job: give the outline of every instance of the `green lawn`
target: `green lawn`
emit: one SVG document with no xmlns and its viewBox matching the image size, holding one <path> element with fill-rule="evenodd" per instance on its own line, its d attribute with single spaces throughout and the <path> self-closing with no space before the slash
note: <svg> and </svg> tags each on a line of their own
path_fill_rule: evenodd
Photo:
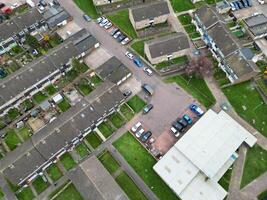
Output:
<svg viewBox="0 0 267 200">
<path fill-rule="evenodd" d="M 69 102 L 64 98 L 63 101 L 62 101 L 59 103 L 57 105 L 62 112 L 66 112 L 71 106 Z"/>
<path fill-rule="evenodd" d="M 231 177 L 232 171 L 233 170 L 229 168 L 223 176 L 219 181 L 218 183 L 227 191 L 228 191 Z"/>
<path fill-rule="evenodd" d="M 89 133 L 86 137 L 86 139 L 88 142 L 94 149 L 98 147 L 102 142 L 102 141 L 99 137 L 95 132 L 93 132 Z"/>
<path fill-rule="evenodd" d="M 178 18 L 181 24 L 183 25 L 187 25 L 191 24 L 192 18 L 189 14 L 184 14 L 179 16 L 178 17 Z"/>
<path fill-rule="evenodd" d="M 51 200 L 52 198 L 55 200 L 83 200 L 82 196 L 80 194 L 72 183 L 68 185 L 63 191 L 60 190 L 56 193 L 52 193 L 55 195 L 51 195 L 50 198 Z M 54 198 L 54 197 L 56 194 L 57 196 Z M 62 187 L 61 189 L 63 189 Z"/>
<path fill-rule="evenodd" d="M 8 115 L 7 113 L 9 119 L 12 121 L 15 120 L 19 115 L 20 117 L 20 113 L 18 109 L 16 108 L 12 108 L 8 111 Z"/>
<path fill-rule="evenodd" d="M 124 103 L 126 104 L 124 104 L 120 107 L 120 111 L 128 121 L 132 119 L 134 115 L 133 111 L 132 111 L 128 105 L 129 104 Z"/>
<path fill-rule="evenodd" d="M 237 113 L 244 119 L 253 126 L 264 135 L 267 137 L 267 105 L 265 104 L 264 104 L 263 100 L 260 95 L 257 91 L 249 81 L 229 87 L 223 89 L 223 91 L 227 97 L 229 101 Z"/>
<path fill-rule="evenodd" d="M 25 112 L 33 108 L 34 107 L 34 103 L 29 99 L 27 99 L 21 103 L 21 105 L 23 109 L 24 113 Z"/>
<path fill-rule="evenodd" d="M 131 178 L 124 172 L 123 172 L 115 178 L 116 181 L 124 191 L 127 195 L 130 200 L 147 200 L 147 199 L 140 189 L 137 186 Z"/>
<path fill-rule="evenodd" d="M 23 127 L 19 129 L 18 128 L 18 133 L 21 137 L 22 135 L 22 137 L 24 141 L 28 139 L 31 135 L 32 134 L 30 129 L 26 126 Z"/>
<path fill-rule="evenodd" d="M 91 17 L 93 18 L 97 18 L 98 16 L 98 14 L 95 7 L 93 3 L 93 0 L 74 0 L 74 1 L 78 6 L 78 7 Z"/>
<path fill-rule="evenodd" d="M 104 122 L 102 122 L 98 127 L 98 128 L 102 134 L 103 134 L 105 138 L 107 138 L 112 135 L 112 134 L 114 131 L 114 130 L 108 123 Z"/>
<path fill-rule="evenodd" d="M 0 199 L 3 199 L 4 198 L 4 194 L 2 188 L 0 188 Z"/>
<path fill-rule="evenodd" d="M 43 93 L 40 91 L 38 92 L 37 93 L 33 95 L 33 100 L 36 104 L 40 104 L 41 103 L 45 100 L 46 100 L 47 96 Z"/>
<path fill-rule="evenodd" d="M 262 72 L 264 72 L 267 66 L 267 61 L 265 60 L 260 60 L 256 62 L 256 65 L 259 67 Z"/>
<path fill-rule="evenodd" d="M 53 181 L 55 182 L 56 181 L 63 176 L 62 172 L 60 170 L 57 165 L 53 164 L 46 170 L 48 174 L 48 175 L 52 180 Z"/>
<path fill-rule="evenodd" d="M 110 118 L 108 118 L 114 126 L 118 129 L 123 126 L 123 125 L 125 122 L 123 118 L 120 114 L 116 112 L 116 113 L 113 114 L 108 117 Z"/>
<path fill-rule="evenodd" d="M 34 195 L 30 187 L 26 187 L 28 188 L 24 188 L 21 192 L 16 194 L 17 198 L 20 200 L 30 200 L 34 199 Z"/>
<path fill-rule="evenodd" d="M 131 49 L 132 47 L 141 57 L 145 58 L 144 46 L 144 42 L 147 40 L 140 40 L 136 42 L 135 42 L 131 45 Z"/>
<path fill-rule="evenodd" d="M 138 96 L 136 95 L 132 97 L 127 103 L 132 109 L 135 113 L 137 113 L 141 111 L 145 106 L 147 104 Z"/>
<path fill-rule="evenodd" d="M 118 163 L 112 156 L 108 151 L 106 151 L 98 158 L 100 161 L 108 171 L 112 174 L 118 170 L 120 166 Z"/>
<path fill-rule="evenodd" d="M 89 67 L 84 63 L 79 63 L 77 64 L 79 65 L 75 66 L 75 70 L 76 70 L 80 73 L 84 73 L 88 71 L 89 69 Z"/>
<path fill-rule="evenodd" d="M 257 84 L 258 86 L 265 95 L 267 96 L 267 81 L 266 83 L 262 77 L 261 79 L 257 80 Z"/>
<path fill-rule="evenodd" d="M 267 171 L 267 151 L 266 151 L 259 146 L 257 145 L 253 146 L 255 147 L 249 149 L 247 153 L 243 173 L 241 184 L 241 188 L 242 188 L 258 177 L 262 174 Z"/>
<path fill-rule="evenodd" d="M 187 63 L 188 61 L 188 57 L 185 55 L 183 56 L 172 59 L 168 61 L 164 61 L 156 65 L 156 69 L 158 70 L 168 67 L 172 65 L 183 65 Z"/>
<path fill-rule="evenodd" d="M 75 147 L 76 152 L 80 155 L 81 158 L 83 158 L 87 156 L 90 152 L 89 150 L 84 143 L 80 143 L 79 145 Z"/>
<path fill-rule="evenodd" d="M 93 89 L 90 85 L 89 81 L 84 78 L 82 79 L 81 79 L 77 85 L 78 91 L 84 96 L 88 95 L 89 94 L 93 91 Z"/>
<path fill-rule="evenodd" d="M 175 12 L 179 12 L 186 11 L 192 9 L 194 9 L 195 8 L 193 4 L 190 0 L 184 1 L 186 0 L 171 0 L 171 3 L 173 8 Z"/>
<path fill-rule="evenodd" d="M 209 89 L 207 85 L 203 79 L 193 76 L 191 78 L 185 75 L 178 75 L 166 79 L 166 82 L 169 83 L 175 82 L 176 83 L 200 102 L 202 104 L 207 108 L 210 108 L 216 101 L 213 95 Z"/>
<path fill-rule="evenodd" d="M 112 144 L 115 146 L 115 147 L 125 159 L 133 168 L 137 173 L 151 189 L 156 195 L 160 200 L 171 200 L 178 199 L 178 198 L 172 191 L 156 173 L 155 171 L 154 173 L 153 167 L 156 163 L 156 161 L 138 141 L 133 137 L 131 133 L 128 132 Z"/>
<path fill-rule="evenodd" d="M 136 38 L 137 36 L 137 35 L 130 21 L 129 17 L 129 13 L 128 9 L 125 9 L 109 15 L 106 17 L 121 29 L 119 30 L 121 30 L 125 33 L 130 37 L 132 38 Z"/>
<path fill-rule="evenodd" d="M 217 63 L 218 62 L 214 61 L 215 62 L 214 66 L 215 66 L 214 74 L 213 75 L 219 85 L 220 86 L 224 86 L 222 85 L 228 84 L 230 83 L 229 79 L 225 76 L 227 75 L 222 71 L 223 70 L 219 68 Z"/>
<path fill-rule="evenodd" d="M 73 159 L 71 155 L 68 153 L 66 153 L 60 157 L 60 160 L 66 170 L 69 170 L 73 168 L 74 166 L 75 168 L 76 163 Z"/>
<path fill-rule="evenodd" d="M 54 85 L 51 84 L 49 85 L 45 88 L 45 90 L 47 93 L 47 94 L 51 96 L 52 95 L 56 93 L 57 91 L 57 90 Z"/>
<path fill-rule="evenodd" d="M 4 140 L 7 145 L 11 151 L 15 149 L 21 142 L 14 129 L 10 129 L 6 132 L 6 136 Z"/>
<path fill-rule="evenodd" d="M 258 200 L 266 200 L 267 196 L 267 190 L 264 191 L 260 194 L 258 196 Z"/>
<path fill-rule="evenodd" d="M 96 75 L 95 75 L 90 78 L 90 82 L 92 83 L 94 87 L 97 87 L 102 81 L 100 77 Z"/>
<path fill-rule="evenodd" d="M 78 77 L 79 73 L 77 70 L 73 69 L 72 69 L 66 73 L 65 77 L 68 82 L 72 82 L 74 79 Z"/>
<path fill-rule="evenodd" d="M 191 39 L 195 39 L 200 37 L 201 35 L 197 32 L 195 32 L 189 35 Z"/>
<path fill-rule="evenodd" d="M 193 24 L 189 24 L 191 25 L 184 26 L 185 29 L 188 34 L 190 34 L 196 32 L 196 29 L 194 25 Z"/>
<path fill-rule="evenodd" d="M 32 183 L 33 187 L 34 187 L 37 193 L 38 194 L 42 193 L 45 189 L 49 187 L 49 183 L 44 181 L 41 176 L 37 176 L 39 177 L 35 179 Z"/>
</svg>

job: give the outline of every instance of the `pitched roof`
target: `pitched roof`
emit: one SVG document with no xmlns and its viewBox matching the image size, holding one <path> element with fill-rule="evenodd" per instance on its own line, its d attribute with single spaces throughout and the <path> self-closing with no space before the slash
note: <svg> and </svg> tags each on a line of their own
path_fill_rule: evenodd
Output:
<svg viewBox="0 0 267 200">
<path fill-rule="evenodd" d="M 201 8 L 196 10 L 194 14 L 198 17 L 205 26 L 207 29 L 211 26 L 218 22 L 218 18 L 212 10 L 208 7 L 203 7 Z"/>
</svg>

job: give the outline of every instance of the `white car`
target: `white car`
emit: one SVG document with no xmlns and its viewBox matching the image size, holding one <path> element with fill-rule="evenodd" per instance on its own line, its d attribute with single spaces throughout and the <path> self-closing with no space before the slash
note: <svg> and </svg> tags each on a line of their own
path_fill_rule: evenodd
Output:
<svg viewBox="0 0 267 200">
<path fill-rule="evenodd" d="M 99 25 L 103 20 L 103 17 L 98 17 L 100 18 L 96 18 L 98 19 L 96 20 Z"/>
<path fill-rule="evenodd" d="M 259 4 L 263 5 L 265 2 L 264 0 L 258 0 Z"/>
<path fill-rule="evenodd" d="M 121 35 L 121 32 L 119 30 L 113 37 L 116 39 Z"/>
<path fill-rule="evenodd" d="M 127 51 L 125 54 L 130 60 L 133 60 L 134 58 L 133 54 Z"/>
<path fill-rule="evenodd" d="M 104 20 L 100 23 L 100 27 L 103 27 L 109 23 L 109 20 L 107 19 L 102 19 Z"/>
<path fill-rule="evenodd" d="M 120 43 L 123 45 L 125 45 L 129 43 L 130 39 L 127 37 Z"/>
<path fill-rule="evenodd" d="M 135 134 L 137 138 L 140 138 L 143 133 L 145 132 L 143 128 L 141 129 Z"/>
<path fill-rule="evenodd" d="M 254 13 L 250 16 L 256 16 L 260 14 L 257 12 Z"/>
<path fill-rule="evenodd" d="M 176 136 L 174 137 L 179 137 L 180 133 L 177 131 L 178 130 L 173 127 L 171 127 L 171 129 L 172 133 Z"/>
<path fill-rule="evenodd" d="M 113 24 L 111 22 L 107 23 L 104 27 L 106 29 L 107 29 L 111 28 Z"/>
<path fill-rule="evenodd" d="M 146 67 L 143 69 L 145 73 L 149 76 L 152 76 L 153 74 L 153 72 L 150 68 Z"/>
<path fill-rule="evenodd" d="M 142 124 L 140 123 L 142 122 L 137 122 L 131 129 L 131 131 L 134 133 L 138 130 L 139 126 L 140 128 Z"/>
</svg>

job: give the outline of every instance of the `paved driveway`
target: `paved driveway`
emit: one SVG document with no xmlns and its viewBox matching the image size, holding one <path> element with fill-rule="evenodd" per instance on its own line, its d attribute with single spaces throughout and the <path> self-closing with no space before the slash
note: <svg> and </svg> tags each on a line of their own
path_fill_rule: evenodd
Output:
<svg viewBox="0 0 267 200">
<path fill-rule="evenodd" d="M 242 18 L 240 19 L 246 18 L 252 15 L 252 14 L 257 12 L 258 13 L 265 13 L 266 15 L 267 11 L 267 4 L 261 5 L 256 1 L 258 0 L 252 0 L 253 7 L 252 5 L 252 7 L 244 8 L 234 12 L 234 13 L 237 18 Z"/>
</svg>

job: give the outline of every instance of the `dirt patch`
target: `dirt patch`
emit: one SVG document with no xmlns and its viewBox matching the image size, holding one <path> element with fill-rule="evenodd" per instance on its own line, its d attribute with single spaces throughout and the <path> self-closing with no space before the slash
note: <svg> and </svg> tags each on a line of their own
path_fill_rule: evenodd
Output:
<svg viewBox="0 0 267 200">
<path fill-rule="evenodd" d="M 38 118 L 30 118 L 27 123 L 28 123 L 28 124 L 35 134 L 35 132 L 36 132 L 45 125 L 44 121 Z"/>
</svg>

